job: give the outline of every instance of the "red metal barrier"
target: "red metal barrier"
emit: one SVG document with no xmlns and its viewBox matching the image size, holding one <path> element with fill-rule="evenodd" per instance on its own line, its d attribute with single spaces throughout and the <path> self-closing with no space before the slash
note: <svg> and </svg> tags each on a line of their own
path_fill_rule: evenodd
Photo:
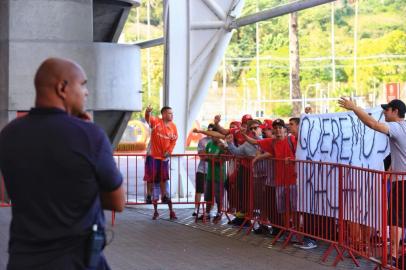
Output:
<svg viewBox="0 0 406 270">
<path fill-rule="evenodd" d="M 231 224 L 232 221 L 229 215 L 232 214 L 241 220 L 234 225 L 240 225 L 240 230 L 245 226 L 251 226 L 251 221 L 254 217 L 253 210 L 252 212 L 253 207 L 252 170 L 253 172 L 251 159 L 246 159 L 230 156 L 226 156 L 224 160 L 226 164 L 226 176 L 222 185 L 224 191 L 221 210 L 223 211 Z"/>
<path fill-rule="evenodd" d="M 294 234 L 299 239 L 306 237 L 325 242 L 331 245 L 321 259 L 325 261 L 334 249 L 337 254 L 333 265 L 338 264 L 346 253 L 358 266 L 357 256 L 373 261 L 383 267 L 391 267 L 387 256 L 396 244 L 388 244 L 387 239 L 400 239 L 405 239 L 403 230 L 394 230 L 390 233 L 394 220 L 387 216 L 388 211 L 404 214 L 404 188 L 402 182 L 393 181 L 393 179 L 404 180 L 405 176 L 399 174 L 389 173 L 344 165 L 310 161 L 300 161 L 269 159 L 252 164 L 252 160 L 228 156 L 206 156 L 199 156 L 207 160 L 213 168 L 210 176 L 206 175 L 204 188 L 206 192 L 205 199 L 201 201 L 201 213 L 205 223 L 207 210 L 219 208 L 224 215 L 231 221 L 230 214 L 242 216 L 244 221 L 240 223 L 240 230 L 246 225 L 248 235 L 256 222 L 281 229 L 274 242 L 286 232 L 283 248 L 289 243 Z M 175 155 L 170 158 L 170 172 L 169 189 L 173 204 L 194 204 L 195 178 L 199 155 Z M 145 155 L 115 155 L 118 166 L 124 177 L 126 191 L 127 205 L 145 204 L 146 186 L 143 179 Z M 400 267 L 404 267 L 403 252 L 405 246 L 402 240 L 401 245 L 396 251 Z M 277 180 L 295 172 L 295 183 L 287 183 Z M 394 200 L 391 188 L 396 188 L 398 200 Z M 403 215 L 400 226 L 404 228 Z"/>
<path fill-rule="evenodd" d="M 383 196 L 383 200 L 387 206 L 387 210 L 388 215 L 383 215 L 382 218 L 384 225 L 388 224 L 388 237 L 390 241 L 388 242 L 387 249 L 388 257 L 386 266 L 390 269 L 395 269 L 392 267 L 396 264 L 399 269 L 406 269 L 406 264 L 405 260 L 406 256 L 405 235 L 406 216 L 405 209 L 406 177 L 406 173 L 391 173 L 393 172 L 384 174 L 385 187 L 389 191 L 384 194 L 388 196 Z M 384 251 L 382 251 L 385 255 Z"/>
<path fill-rule="evenodd" d="M 173 204 L 194 204 L 194 194 L 195 190 L 194 185 L 190 185 L 189 181 L 192 180 L 194 181 L 197 168 L 198 155 L 174 155 L 169 158 L 169 185 L 168 190 Z M 118 167 L 122 174 L 124 180 L 123 184 L 125 189 L 127 205 L 140 205 L 147 204 L 146 200 L 147 190 L 147 182 L 144 178 L 146 155 L 134 154 L 120 154 L 116 153 L 114 156 Z"/>
<path fill-rule="evenodd" d="M 173 204 L 184 204 L 195 205 L 196 170 L 199 159 L 205 159 L 208 163 L 209 171 L 204 178 L 205 199 L 201 200 L 200 214 L 206 222 L 208 210 L 217 210 L 219 216 L 224 215 L 231 221 L 230 215 L 241 217 L 240 230 L 247 226 L 246 234 L 249 234 L 255 223 L 271 226 L 280 230 L 274 241 L 275 243 L 283 234 L 287 236 L 282 246 L 287 246 L 295 234 L 299 240 L 306 236 L 330 244 L 322 258 L 323 262 L 336 250 L 334 265 L 338 264 L 346 253 L 358 267 L 357 256 L 362 257 L 376 263 L 379 268 L 406 269 L 405 227 L 406 215 L 405 199 L 406 185 L 406 173 L 385 172 L 339 164 L 311 161 L 272 159 L 262 160 L 253 164 L 252 159 L 220 155 L 172 155 L 169 160 L 169 170 L 168 191 Z M 127 205 L 141 205 L 146 204 L 147 185 L 144 176 L 146 155 L 115 154 L 116 163 L 123 176 Z M 10 206 L 3 179 L 0 183 L 0 207 Z M 294 182 L 283 181 L 294 177 Z M 212 221 L 216 223 L 219 219 L 217 215 Z M 116 216 L 112 213 L 112 223 Z"/>
<path fill-rule="evenodd" d="M 321 259 L 326 260 L 334 249 L 337 254 L 333 265 L 337 265 L 343 258 L 345 254 L 359 267 L 357 257 L 362 257 L 375 263 L 380 267 L 398 269 L 388 261 L 388 252 L 395 249 L 398 267 L 405 270 L 405 230 L 405 202 L 404 195 L 406 188 L 406 174 L 396 174 L 345 165 L 311 161 L 293 161 L 273 159 L 262 161 L 251 167 L 252 173 L 247 174 L 247 184 L 243 187 L 248 197 L 246 218 L 253 222 L 252 226 L 256 222 L 278 228 L 280 232 L 274 239 L 273 244 L 284 234 L 288 237 L 284 239 L 283 248 L 289 243 L 294 234 L 299 239 L 307 237 L 331 244 Z M 283 170 L 285 174 L 292 171 L 291 163 L 295 164 L 294 169 L 296 173 L 296 184 L 275 182 L 276 169 Z M 391 229 L 389 234 L 387 226 L 392 227 L 399 226 L 403 229 L 395 230 Z M 399 216 L 395 220 L 387 213 L 395 213 Z M 389 245 L 386 239 L 397 239 Z M 399 248 L 395 248 L 396 242 L 400 242 Z M 390 186 L 392 191 L 386 192 Z"/>
</svg>

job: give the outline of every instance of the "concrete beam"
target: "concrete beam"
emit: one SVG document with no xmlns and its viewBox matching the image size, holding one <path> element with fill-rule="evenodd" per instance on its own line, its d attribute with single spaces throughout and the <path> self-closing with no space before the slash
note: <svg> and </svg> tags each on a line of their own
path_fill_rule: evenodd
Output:
<svg viewBox="0 0 406 270">
<path fill-rule="evenodd" d="M 9 99 L 8 109 L 13 111 L 26 110 L 33 106 L 35 93 L 34 88 L 33 79 L 36 69 L 42 61 L 51 56 L 68 58 L 76 61 L 83 66 L 88 76 L 88 80 L 89 96 L 87 109 L 94 110 L 121 110 L 134 111 L 141 110 L 141 81 L 139 69 L 140 63 L 140 51 L 138 47 L 129 45 L 109 43 L 75 43 L 53 42 L 16 42 L 10 42 L 9 89 Z M 32 51 L 36 52 L 34 55 Z"/>
<path fill-rule="evenodd" d="M 25 0 L 6 0 L 10 5 L 10 23 L 9 28 L 13 31 L 10 31 L 10 40 L 22 40 L 20 41 L 33 40 L 74 41 L 84 41 L 93 42 L 93 28 L 92 23 L 93 17 L 92 4 L 92 0 L 72 0 L 64 1 L 42 0 L 31 1 Z"/>
</svg>

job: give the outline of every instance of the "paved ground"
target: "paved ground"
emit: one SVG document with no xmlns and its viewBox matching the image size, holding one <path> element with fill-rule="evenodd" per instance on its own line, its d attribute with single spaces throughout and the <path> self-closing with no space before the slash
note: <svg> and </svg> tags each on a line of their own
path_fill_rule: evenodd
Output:
<svg viewBox="0 0 406 270">
<path fill-rule="evenodd" d="M 117 215 L 116 224 L 112 229 L 115 235 L 112 243 L 107 247 L 105 252 L 112 269 L 123 270 L 200 269 L 265 269 L 269 270 L 276 269 L 362 269 L 374 269 L 372 264 L 362 261 L 360 268 L 354 267 L 348 258 L 341 262 L 337 268 L 331 267 L 333 257 L 325 263 L 320 262 L 321 255 L 327 247 L 323 245 L 314 250 L 306 251 L 290 246 L 281 251 L 281 244 L 271 245 L 272 238 L 251 234 L 247 236 L 242 233 L 237 233 L 237 229 L 226 224 L 225 219 L 216 225 L 209 223 L 195 223 L 190 209 L 177 209 L 178 218 L 176 222 L 169 221 L 167 212 L 163 210 L 159 220 L 151 221 L 151 210 L 144 208 L 128 208 L 122 213 Z M 10 208 L 0 208 L 0 270 L 4 270 L 7 256 L 6 252 L 8 235 L 8 228 L 10 217 Z"/>
</svg>

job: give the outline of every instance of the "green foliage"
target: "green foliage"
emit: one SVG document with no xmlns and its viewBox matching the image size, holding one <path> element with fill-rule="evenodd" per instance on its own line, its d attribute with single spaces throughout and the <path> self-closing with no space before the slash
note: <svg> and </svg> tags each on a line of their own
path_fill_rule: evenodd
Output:
<svg viewBox="0 0 406 270">
<path fill-rule="evenodd" d="M 277 104 L 273 105 L 273 114 L 278 117 L 290 117 L 292 114 L 292 106 L 293 105 L 284 103 L 285 104 Z"/>
</svg>

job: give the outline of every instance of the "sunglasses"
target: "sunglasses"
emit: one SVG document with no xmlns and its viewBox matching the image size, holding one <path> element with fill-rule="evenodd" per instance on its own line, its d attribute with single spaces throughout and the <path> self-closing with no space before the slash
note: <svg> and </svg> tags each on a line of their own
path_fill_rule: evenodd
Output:
<svg viewBox="0 0 406 270">
<path fill-rule="evenodd" d="M 251 127 L 250 130 L 253 131 L 258 129 L 260 127 L 258 126 L 254 126 L 256 127 Z"/>
</svg>

